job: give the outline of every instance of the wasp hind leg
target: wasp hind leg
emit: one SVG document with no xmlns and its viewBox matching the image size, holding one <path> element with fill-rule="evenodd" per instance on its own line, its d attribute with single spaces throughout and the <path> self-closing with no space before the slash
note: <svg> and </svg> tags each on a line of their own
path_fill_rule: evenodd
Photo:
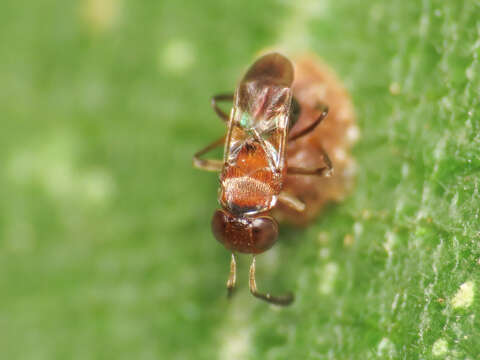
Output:
<svg viewBox="0 0 480 360">
<path fill-rule="evenodd" d="M 292 293 L 288 293 L 283 295 L 278 296 L 274 296 L 269 293 L 261 293 L 258 291 L 255 279 L 255 256 L 253 256 L 252 262 L 250 267 L 249 276 L 249 285 L 250 291 L 252 295 L 269 303 L 277 305 L 284 306 L 290 305 L 294 301 L 294 297 Z"/>
</svg>

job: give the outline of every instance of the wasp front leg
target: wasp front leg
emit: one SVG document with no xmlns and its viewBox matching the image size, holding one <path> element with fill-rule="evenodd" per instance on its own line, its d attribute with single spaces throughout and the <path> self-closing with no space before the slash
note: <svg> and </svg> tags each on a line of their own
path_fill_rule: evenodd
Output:
<svg viewBox="0 0 480 360">
<path fill-rule="evenodd" d="M 224 101 L 233 101 L 234 95 L 230 93 L 231 94 L 221 94 L 213 96 L 211 100 L 211 104 L 213 108 L 216 113 L 224 122 L 228 122 L 229 118 L 229 115 L 224 112 L 218 105 L 217 102 Z"/>
<path fill-rule="evenodd" d="M 200 159 L 203 155 L 216 148 L 224 145 L 225 137 L 223 137 L 208 145 L 204 148 L 194 154 L 193 161 L 193 166 L 201 170 L 210 171 L 219 171 L 222 169 L 223 163 L 221 160 L 213 159 Z M 212 106 L 216 113 L 224 122 L 228 122 L 229 116 L 219 107 L 217 103 L 221 101 L 232 101 L 234 96 L 231 94 L 220 94 L 212 97 L 211 102 Z"/>
</svg>

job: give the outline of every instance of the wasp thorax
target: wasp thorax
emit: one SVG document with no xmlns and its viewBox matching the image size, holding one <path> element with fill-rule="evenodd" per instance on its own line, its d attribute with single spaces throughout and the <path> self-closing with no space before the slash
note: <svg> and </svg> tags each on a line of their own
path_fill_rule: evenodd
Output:
<svg viewBox="0 0 480 360">
<path fill-rule="evenodd" d="M 228 249 L 232 251 L 244 253 L 261 253 L 272 247 L 276 241 L 278 234 L 278 226 L 276 222 L 273 218 L 267 216 L 251 217 L 236 217 L 224 210 L 217 210 L 214 214 L 212 220 L 212 231 L 217 240 L 221 243 Z"/>
</svg>

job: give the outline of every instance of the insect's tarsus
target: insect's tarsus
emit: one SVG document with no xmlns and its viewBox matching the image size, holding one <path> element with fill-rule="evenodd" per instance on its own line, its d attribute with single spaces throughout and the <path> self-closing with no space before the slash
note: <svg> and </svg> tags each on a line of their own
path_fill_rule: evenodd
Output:
<svg viewBox="0 0 480 360">
<path fill-rule="evenodd" d="M 258 291 L 255 279 L 255 266 L 256 260 L 254 255 L 252 261 L 250 268 L 249 275 L 249 286 L 251 294 L 256 297 L 272 304 L 283 306 L 289 305 L 293 302 L 294 298 L 293 293 L 288 293 L 278 296 L 274 296 L 269 293 L 261 293 Z"/>
</svg>

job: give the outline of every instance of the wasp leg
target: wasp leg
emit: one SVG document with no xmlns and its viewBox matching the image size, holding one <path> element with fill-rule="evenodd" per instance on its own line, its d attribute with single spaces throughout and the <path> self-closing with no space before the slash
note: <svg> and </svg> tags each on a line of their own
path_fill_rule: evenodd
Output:
<svg viewBox="0 0 480 360">
<path fill-rule="evenodd" d="M 236 279 L 236 262 L 235 255 L 236 254 L 232 253 L 230 267 L 230 273 L 229 277 L 227 281 L 227 298 L 231 298 L 235 289 Z"/>
<path fill-rule="evenodd" d="M 213 142 L 193 155 L 193 166 L 201 170 L 210 171 L 220 171 L 223 165 L 223 161 L 215 159 L 201 159 L 201 156 L 217 147 L 222 146 L 226 140 L 224 136 L 219 139 Z"/>
<path fill-rule="evenodd" d="M 278 305 L 286 306 L 292 303 L 294 299 L 293 293 L 289 293 L 282 295 L 278 296 L 274 296 L 268 293 L 262 293 L 258 292 L 255 279 L 255 256 L 253 256 L 252 263 L 250 267 L 249 276 L 249 285 L 250 291 L 252 295 L 267 302 Z"/>
<path fill-rule="evenodd" d="M 324 105 L 319 105 L 319 109 L 322 111 L 321 113 L 315 121 L 288 139 L 288 141 L 293 141 L 301 137 L 306 135 L 312 131 L 327 117 L 328 113 L 328 107 Z"/>
<path fill-rule="evenodd" d="M 310 168 L 292 167 L 288 167 L 287 174 L 292 175 L 308 175 L 323 176 L 330 177 L 333 173 L 333 167 L 330 159 L 328 155 L 322 147 L 322 152 L 324 160 L 326 166 L 321 167 L 317 168 Z"/>
<path fill-rule="evenodd" d="M 307 168 L 293 167 L 289 167 L 287 173 L 289 175 L 305 175 L 324 176 L 329 177 L 331 176 L 333 172 L 333 168 L 328 166 L 324 166 L 326 167 L 314 168 Z"/>
<path fill-rule="evenodd" d="M 216 113 L 224 122 L 228 122 L 229 118 L 229 115 L 227 114 L 222 110 L 220 108 L 217 104 L 217 102 L 224 101 L 233 101 L 234 96 L 230 93 L 231 94 L 221 94 L 213 96 L 211 100 L 211 104 L 213 108 Z"/>
<path fill-rule="evenodd" d="M 292 195 L 282 191 L 279 195 L 278 198 L 279 201 L 293 209 L 299 212 L 303 212 L 305 209 L 305 204 L 300 200 L 296 197 Z"/>
</svg>

